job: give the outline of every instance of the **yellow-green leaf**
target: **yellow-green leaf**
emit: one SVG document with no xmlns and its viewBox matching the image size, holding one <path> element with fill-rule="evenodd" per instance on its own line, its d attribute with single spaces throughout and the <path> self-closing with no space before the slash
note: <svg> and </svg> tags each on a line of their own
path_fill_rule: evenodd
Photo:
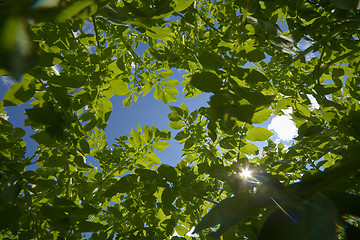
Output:
<svg viewBox="0 0 360 240">
<path fill-rule="evenodd" d="M 153 143 L 153 148 L 154 146 L 157 150 L 162 151 L 166 149 L 170 144 L 171 143 L 165 142 L 157 142 Z"/>
<path fill-rule="evenodd" d="M 129 88 L 128 87 L 128 83 L 125 82 L 119 79 L 115 79 L 117 80 L 113 80 L 109 83 L 111 84 L 111 89 L 112 89 L 114 94 L 119 95 L 126 95 L 130 94 Z"/>
<path fill-rule="evenodd" d="M 160 160 L 158 156 L 154 153 L 145 153 L 144 156 L 145 160 L 148 161 L 149 161 L 155 164 L 159 164 L 160 162 Z"/>
<path fill-rule="evenodd" d="M 185 124 L 183 122 L 173 121 L 175 122 L 170 122 L 169 125 L 171 128 L 177 130 L 182 128 Z"/>
<path fill-rule="evenodd" d="M 247 139 L 254 142 L 255 141 L 264 141 L 270 138 L 273 134 L 271 131 L 262 127 L 254 127 L 249 129 L 248 130 L 246 136 Z"/>
</svg>

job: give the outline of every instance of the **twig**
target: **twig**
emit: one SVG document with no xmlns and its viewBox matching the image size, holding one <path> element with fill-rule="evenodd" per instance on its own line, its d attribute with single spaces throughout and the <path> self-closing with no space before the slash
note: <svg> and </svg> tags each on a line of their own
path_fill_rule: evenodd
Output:
<svg viewBox="0 0 360 240">
<path fill-rule="evenodd" d="M 95 19 L 95 17 L 93 16 L 91 17 L 93 22 L 95 35 L 97 44 L 97 46 L 100 58 L 99 66 L 100 76 L 102 72 L 101 59 L 102 61 L 102 48 L 100 44 L 100 39 L 97 26 Z"/>
</svg>

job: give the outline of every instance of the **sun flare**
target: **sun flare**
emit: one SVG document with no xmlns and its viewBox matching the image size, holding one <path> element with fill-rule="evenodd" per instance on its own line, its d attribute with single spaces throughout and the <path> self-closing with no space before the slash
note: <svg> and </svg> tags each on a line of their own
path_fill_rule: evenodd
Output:
<svg viewBox="0 0 360 240">
<path fill-rule="evenodd" d="M 252 172 L 250 170 L 246 169 L 244 169 L 243 171 L 242 169 L 241 176 L 246 179 L 253 177 L 252 176 Z"/>
</svg>

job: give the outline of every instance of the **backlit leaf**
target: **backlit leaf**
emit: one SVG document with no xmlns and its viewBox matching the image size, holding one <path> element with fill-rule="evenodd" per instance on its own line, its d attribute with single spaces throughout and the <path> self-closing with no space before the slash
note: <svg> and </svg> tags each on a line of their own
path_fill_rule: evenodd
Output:
<svg viewBox="0 0 360 240">
<path fill-rule="evenodd" d="M 152 27 L 152 28 L 146 31 L 147 35 L 155 39 L 159 39 L 165 42 L 170 40 L 171 38 L 172 30 L 170 28 Z"/>
<path fill-rule="evenodd" d="M 257 155 L 259 152 L 258 148 L 255 144 L 248 142 L 247 141 L 245 145 L 241 147 L 241 152 L 242 152 L 249 155 Z"/>
<path fill-rule="evenodd" d="M 119 79 L 115 79 L 110 82 L 112 90 L 113 90 L 114 94 L 119 95 L 126 95 L 130 94 L 129 88 L 128 87 L 128 83 L 125 82 Z"/>
<path fill-rule="evenodd" d="M 159 164 L 160 162 L 160 160 L 158 156 L 154 153 L 145 153 L 144 156 L 145 160 L 150 162 L 154 164 Z"/>
<path fill-rule="evenodd" d="M 271 131 L 262 127 L 255 127 L 248 129 L 246 134 L 246 138 L 251 141 L 264 141 L 270 138 L 273 134 Z"/>
<path fill-rule="evenodd" d="M 165 79 L 171 77 L 173 75 L 173 71 L 169 70 L 168 70 L 161 72 L 157 74 L 160 78 L 164 78 Z M 170 80 L 167 82 L 172 81 L 174 80 Z"/>
<path fill-rule="evenodd" d="M 171 143 L 165 142 L 156 142 L 151 145 L 157 149 L 157 150 L 162 151 L 166 149 L 170 144 Z"/>
<path fill-rule="evenodd" d="M 189 7 L 193 4 L 194 0 L 177 0 L 176 3 L 176 5 L 174 9 L 177 12 L 179 12 L 184 10 Z"/>
<path fill-rule="evenodd" d="M 265 108 L 261 109 L 257 110 L 259 111 L 255 111 L 251 120 L 253 124 L 259 124 L 264 122 L 268 120 L 270 117 L 273 111 L 270 109 Z"/>
<path fill-rule="evenodd" d="M 166 81 L 162 84 L 165 86 L 169 87 L 173 87 L 177 86 L 180 82 L 177 80 L 175 79 L 170 80 Z"/>
<path fill-rule="evenodd" d="M 33 83 L 32 84 L 32 79 L 33 78 L 28 75 L 23 77 L 22 81 L 21 81 L 10 86 L 10 90 L 5 93 L 3 101 L 4 101 L 4 106 L 14 106 L 19 105 L 29 100 L 34 96 L 35 92 L 35 87 Z"/>
<path fill-rule="evenodd" d="M 56 19 L 61 22 L 62 22 L 72 17 L 73 17 L 81 11 L 93 4 L 95 2 L 92 0 L 82 0 L 74 2 L 71 3 L 63 9 L 57 14 Z"/>
<path fill-rule="evenodd" d="M 182 122 L 174 121 L 175 122 L 170 122 L 169 125 L 171 128 L 176 130 L 180 129 L 184 126 L 186 125 Z"/>
<path fill-rule="evenodd" d="M 178 133 L 177 133 L 175 137 L 173 138 L 179 141 L 185 139 L 189 137 L 189 133 L 182 131 Z"/>
</svg>

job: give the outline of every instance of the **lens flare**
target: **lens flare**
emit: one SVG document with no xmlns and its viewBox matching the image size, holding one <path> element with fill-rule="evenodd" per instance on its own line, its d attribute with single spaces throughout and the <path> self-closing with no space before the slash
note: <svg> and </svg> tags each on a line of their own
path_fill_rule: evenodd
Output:
<svg viewBox="0 0 360 240">
<path fill-rule="evenodd" d="M 250 170 L 246 169 L 244 169 L 243 171 L 242 169 L 241 176 L 246 179 L 253 177 L 252 176 L 252 172 Z"/>
</svg>

